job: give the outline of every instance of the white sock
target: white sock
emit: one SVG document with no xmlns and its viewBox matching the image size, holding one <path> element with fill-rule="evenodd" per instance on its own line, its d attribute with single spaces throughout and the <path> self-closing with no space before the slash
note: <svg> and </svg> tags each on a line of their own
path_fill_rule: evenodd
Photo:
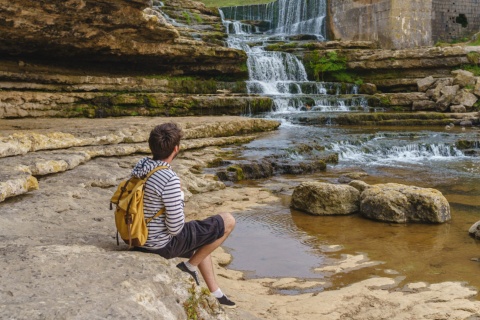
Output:
<svg viewBox="0 0 480 320">
<path fill-rule="evenodd" d="M 216 298 L 220 298 L 224 295 L 220 288 L 219 288 L 213 292 L 212 291 L 212 295 Z"/>
<path fill-rule="evenodd" d="M 187 268 L 191 271 L 196 271 L 196 267 L 191 264 L 187 261 L 184 262 L 184 263 Z"/>
</svg>

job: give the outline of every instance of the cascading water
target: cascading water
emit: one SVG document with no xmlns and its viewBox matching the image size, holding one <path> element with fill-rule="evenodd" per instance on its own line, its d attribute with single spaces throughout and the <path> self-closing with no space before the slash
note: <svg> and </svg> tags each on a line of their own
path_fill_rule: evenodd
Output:
<svg viewBox="0 0 480 320">
<path fill-rule="evenodd" d="M 333 84 L 309 81 L 304 67 L 297 57 L 289 53 L 265 50 L 266 45 L 279 40 L 286 41 L 292 35 L 309 35 L 320 41 L 325 40 L 325 31 L 324 21 L 326 14 L 326 0 L 278 0 L 271 3 L 260 5 L 241 6 L 220 8 L 220 12 L 229 36 L 228 45 L 233 48 L 244 50 L 248 56 L 247 64 L 250 78 L 247 82 L 247 89 L 249 93 L 266 95 L 272 97 L 275 107 L 275 112 L 280 113 L 300 111 L 349 111 L 353 109 L 364 109 L 368 106 L 366 99 L 359 97 L 341 98 L 342 94 L 354 95 L 358 93 L 355 85 L 346 86 L 342 93 L 340 84 Z M 250 24 L 240 22 L 250 20 Z M 334 95 L 329 94 L 332 90 Z"/>
</svg>

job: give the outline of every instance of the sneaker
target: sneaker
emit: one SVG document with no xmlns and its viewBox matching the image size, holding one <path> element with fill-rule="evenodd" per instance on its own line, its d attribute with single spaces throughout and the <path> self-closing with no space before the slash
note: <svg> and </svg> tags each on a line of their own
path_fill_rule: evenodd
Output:
<svg viewBox="0 0 480 320">
<path fill-rule="evenodd" d="M 218 301 L 220 305 L 226 308 L 236 308 L 236 304 L 232 301 L 225 295 L 224 294 L 221 298 L 217 298 Z"/>
<path fill-rule="evenodd" d="M 192 271 L 188 269 L 184 262 L 182 262 L 178 264 L 175 266 L 184 272 L 185 272 L 191 275 L 195 281 L 197 285 L 200 285 L 198 278 L 198 274 L 197 271 Z"/>
</svg>

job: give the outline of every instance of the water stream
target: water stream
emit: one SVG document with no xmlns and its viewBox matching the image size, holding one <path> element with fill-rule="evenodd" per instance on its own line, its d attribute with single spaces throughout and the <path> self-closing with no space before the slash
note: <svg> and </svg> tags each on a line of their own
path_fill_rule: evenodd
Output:
<svg viewBox="0 0 480 320">
<path fill-rule="evenodd" d="M 268 206 L 236 214 L 237 222 L 236 230 L 225 244 L 233 256 L 232 268 L 245 271 L 247 277 L 292 277 L 322 279 L 326 284 L 312 290 L 322 290 L 344 286 L 370 277 L 385 276 L 395 278 L 399 284 L 418 281 L 434 282 L 449 281 L 461 281 L 480 289 L 479 263 L 470 259 L 480 257 L 480 243 L 469 237 L 467 229 L 480 218 L 480 157 L 471 156 L 457 146 L 459 140 L 480 141 L 480 130 L 456 128 L 447 132 L 445 128 L 385 127 L 343 127 L 331 125 L 317 126 L 296 125 L 289 122 L 289 115 L 298 113 L 332 115 L 344 112 L 368 112 L 367 100 L 358 93 L 355 85 L 343 87 L 338 84 L 310 81 L 301 62 L 289 53 L 265 51 L 265 46 L 276 41 L 288 41 L 292 35 L 307 34 L 320 41 L 325 39 L 325 0 L 279 0 L 265 5 L 222 8 L 221 14 L 229 34 L 228 46 L 244 50 L 247 54 L 250 78 L 247 83 L 249 93 L 270 96 L 274 101 L 275 108 L 269 116 L 284 121 L 279 130 L 265 135 L 243 147 L 233 147 L 234 159 L 259 159 L 270 156 L 280 156 L 290 161 L 312 161 L 326 153 L 339 153 L 339 164 L 328 166 L 327 171 L 314 174 L 291 176 L 286 175 L 250 182 L 278 194 L 279 201 Z M 351 172 L 360 172 L 364 175 L 361 179 L 369 184 L 393 182 L 439 189 L 451 204 L 452 221 L 441 225 L 412 224 L 400 225 L 370 221 L 357 215 L 337 217 L 316 217 L 290 209 L 290 197 L 294 187 L 303 181 L 314 180 L 338 183 L 338 177 Z M 372 265 L 336 273 L 317 269 L 340 262 L 346 255 L 361 256 Z M 301 144 L 322 147 L 304 151 L 297 147 Z"/>
</svg>

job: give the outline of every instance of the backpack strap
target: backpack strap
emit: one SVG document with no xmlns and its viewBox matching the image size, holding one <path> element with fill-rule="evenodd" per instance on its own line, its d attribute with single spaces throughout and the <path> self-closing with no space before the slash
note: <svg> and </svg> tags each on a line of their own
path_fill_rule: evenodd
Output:
<svg viewBox="0 0 480 320">
<path fill-rule="evenodd" d="M 166 210 L 165 206 L 164 208 L 160 209 L 154 216 L 145 220 L 147 225 L 154 219 L 161 215 L 162 214 L 166 211 Z"/>
<path fill-rule="evenodd" d="M 170 167 L 166 166 L 159 166 L 155 168 L 149 172 L 146 176 L 145 180 L 147 180 L 152 175 L 156 172 L 160 170 L 168 169 Z"/>
<path fill-rule="evenodd" d="M 145 179 L 145 182 L 149 178 L 156 172 L 160 170 L 168 169 L 170 167 L 164 166 L 159 166 L 155 168 L 148 173 Z M 145 220 L 146 224 L 150 223 L 152 220 L 163 214 L 166 210 L 165 206 L 164 208 L 160 209 L 154 216 L 150 218 Z M 145 187 L 146 183 L 144 186 Z"/>
</svg>

